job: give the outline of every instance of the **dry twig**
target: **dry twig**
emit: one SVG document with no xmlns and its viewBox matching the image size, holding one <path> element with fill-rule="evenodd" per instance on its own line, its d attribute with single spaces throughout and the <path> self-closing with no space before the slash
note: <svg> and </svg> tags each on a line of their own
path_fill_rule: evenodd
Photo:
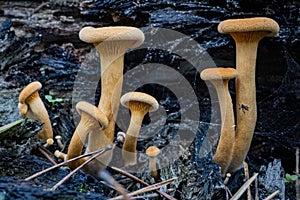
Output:
<svg viewBox="0 0 300 200">
<path fill-rule="evenodd" d="M 116 167 L 109 167 L 113 170 L 121 174 L 130 178 L 139 183 L 140 183 L 145 186 L 149 186 L 150 185 L 137 177 L 123 170 Z M 177 199 L 159 190 L 154 190 L 155 192 L 159 194 L 165 198 L 169 200 L 175 200 Z"/>
<path fill-rule="evenodd" d="M 55 185 L 52 188 L 52 190 L 55 190 L 66 181 L 71 177 L 78 171 L 87 164 L 93 160 L 107 151 L 112 149 L 112 146 L 108 145 L 102 149 L 103 150 L 99 152 L 88 159 L 83 163 L 75 169 L 72 171 L 60 181 Z"/>
<path fill-rule="evenodd" d="M 251 178 L 242 185 L 238 191 L 234 194 L 230 200 L 238 200 L 253 181 L 255 180 L 258 175 L 258 173 L 255 173 Z"/>
<path fill-rule="evenodd" d="M 37 177 L 47 172 L 62 166 L 68 163 L 69 162 L 73 162 L 71 161 L 77 160 L 81 158 L 90 156 L 98 153 L 103 151 L 103 149 L 101 149 L 99 150 L 85 154 L 79 156 L 63 162 L 55 165 L 44 170 L 36 173 L 29 177 L 24 180 L 27 181 L 28 181 Z"/>
<path fill-rule="evenodd" d="M 44 150 L 40 147 L 38 147 L 38 151 L 50 161 L 53 165 L 57 165 L 57 164 Z"/>
<path fill-rule="evenodd" d="M 279 192 L 279 190 L 276 190 L 276 191 L 264 199 L 265 200 L 270 200 L 274 198 Z"/>
<path fill-rule="evenodd" d="M 155 190 L 157 190 L 161 187 L 166 185 L 177 179 L 177 177 L 175 177 L 170 179 L 169 179 L 165 181 L 162 181 L 162 182 L 151 185 L 148 186 L 139 190 L 129 193 L 128 196 L 132 197 L 133 196 L 141 194 Z M 122 199 L 122 196 L 117 196 L 119 197 L 112 198 L 109 200 L 115 200 Z"/>
</svg>

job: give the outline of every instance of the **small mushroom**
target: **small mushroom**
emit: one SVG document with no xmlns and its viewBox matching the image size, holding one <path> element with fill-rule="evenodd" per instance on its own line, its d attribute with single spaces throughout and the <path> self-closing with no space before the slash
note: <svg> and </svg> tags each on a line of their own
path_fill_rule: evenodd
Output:
<svg viewBox="0 0 300 200">
<path fill-rule="evenodd" d="M 159 172 L 158 174 L 156 163 L 158 154 L 160 153 L 160 149 L 155 146 L 151 146 L 147 148 L 146 153 L 149 157 L 149 168 L 151 176 L 156 180 L 159 180 Z"/>
<path fill-rule="evenodd" d="M 80 122 L 77 126 L 75 131 L 71 139 L 70 145 L 69 145 L 68 150 L 67 157 L 66 155 L 67 160 L 78 156 L 81 155 L 85 140 L 89 132 L 93 129 L 103 129 L 107 127 L 108 123 L 108 121 L 105 115 L 95 106 L 87 102 L 82 101 L 77 103 L 76 107 L 77 111 L 81 116 Z M 86 157 L 78 160 L 74 161 L 68 163 L 68 166 L 72 169 L 74 169 L 86 161 Z M 92 163 L 91 163 L 85 167 L 84 170 L 88 172 L 94 170 L 93 167 Z M 64 159 L 64 155 L 57 152 L 57 156 L 59 157 L 63 157 Z M 100 168 L 96 169 L 97 173 Z"/>
<path fill-rule="evenodd" d="M 42 87 L 41 83 L 37 81 L 36 81 L 29 84 L 23 89 L 19 95 L 19 102 L 18 106 L 19 110 L 21 116 L 41 122 L 43 125 L 42 130 L 40 130 L 36 137 L 40 139 L 45 142 L 46 142 L 45 146 L 47 147 L 53 144 L 53 133 L 51 124 L 48 113 L 43 102 L 42 101 L 39 95 L 39 91 Z"/>
<path fill-rule="evenodd" d="M 137 154 L 136 156 L 136 151 L 137 139 L 139 135 L 140 127 L 141 129 L 143 119 L 146 113 L 157 110 L 159 106 L 159 105 L 156 99 L 149 95 L 145 93 L 139 92 L 130 92 L 128 93 L 127 93 L 121 97 L 121 104 L 125 107 L 129 108 L 131 113 L 131 117 L 130 122 L 128 129 L 126 133 L 125 141 L 123 145 L 122 153 L 125 166 L 132 165 L 136 164 Z"/>
<path fill-rule="evenodd" d="M 60 149 L 63 149 L 64 147 L 64 146 L 61 140 L 63 138 L 59 135 L 55 136 L 56 141 L 58 146 L 59 146 Z"/>
<path fill-rule="evenodd" d="M 236 79 L 236 94 L 237 122 L 236 137 L 233 150 L 233 158 L 229 168 L 230 171 L 235 171 L 241 168 L 250 147 L 257 118 L 256 98 L 255 75 L 255 71 L 257 51 L 259 41 L 266 36 L 272 36 L 278 33 L 279 29 L 279 25 L 272 19 L 264 17 L 253 17 L 255 18 L 235 19 L 225 20 L 218 25 L 218 31 L 223 34 L 230 34 L 235 41 L 236 47 L 236 70 L 238 71 L 238 75 Z"/>
<path fill-rule="evenodd" d="M 139 46 L 144 40 L 144 35 L 142 31 L 137 28 L 133 27 L 119 26 L 114 27 L 103 27 L 101 28 L 85 27 L 80 31 L 79 36 L 81 40 L 88 43 L 92 43 L 95 47 L 100 55 L 101 67 L 101 96 L 100 101 L 98 106 L 108 118 L 109 124 L 107 128 L 103 131 L 107 138 L 113 143 L 114 137 L 115 119 L 116 119 L 119 106 L 119 101 L 121 94 L 123 79 L 124 55 L 128 48 L 134 48 Z M 91 142 L 97 141 L 97 138 L 91 138 Z M 90 137 L 96 136 L 96 134 L 91 134 Z"/>
<path fill-rule="evenodd" d="M 201 77 L 203 80 L 207 80 L 211 82 L 215 88 L 218 96 L 220 107 L 221 119 L 222 121 L 220 138 L 218 144 L 216 152 L 214 156 L 215 162 L 219 164 L 221 167 L 222 174 L 224 175 L 232 159 L 232 150 L 235 138 L 235 124 L 234 115 L 231 96 L 228 90 L 228 84 L 229 80 L 235 78 L 237 75 L 237 71 L 232 68 L 207 68 L 201 72 Z"/>
</svg>

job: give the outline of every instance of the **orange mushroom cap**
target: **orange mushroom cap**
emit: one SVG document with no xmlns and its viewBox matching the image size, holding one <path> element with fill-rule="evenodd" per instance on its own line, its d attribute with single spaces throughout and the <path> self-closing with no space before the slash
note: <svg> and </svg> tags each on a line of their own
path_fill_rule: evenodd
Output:
<svg viewBox="0 0 300 200">
<path fill-rule="evenodd" d="M 272 36 L 276 35 L 279 31 L 279 26 L 277 22 L 272 19 L 264 17 L 253 17 L 255 18 L 235 19 L 231 19 L 223 21 L 218 25 L 218 29 L 219 33 L 225 34 L 235 32 L 249 32 L 262 31 L 266 31 L 270 33 L 266 36 Z"/>
</svg>

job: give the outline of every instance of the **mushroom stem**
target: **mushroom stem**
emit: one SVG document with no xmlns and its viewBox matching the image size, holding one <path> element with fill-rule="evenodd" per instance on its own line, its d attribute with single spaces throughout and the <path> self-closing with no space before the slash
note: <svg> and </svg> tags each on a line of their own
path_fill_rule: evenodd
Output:
<svg viewBox="0 0 300 200">
<path fill-rule="evenodd" d="M 250 147 L 257 119 L 256 97 L 255 76 L 255 69 L 258 44 L 262 37 L 275 35 L 280 30 L 278 25 L 273 19 L 262 17 L 257 17 L 255 18 L 226 20 L 220 23 L 217 30 L 221 33 L 229 33 L 235 41 L 236 47 L 236 68 L 238 72 L 238 75 L 236 79 L 236 108 L 237 122 L 236 137 L 233 149 L 233 158 L 229 168 L 230 171 L 235 171 L 241 168 Z"/>
<path fill-rule="evenodd" d="M 201 71 L 201 78 L 204 80 L 209 80 L 215 88 L 218 98 L 220 107 L 221 121 L 222 125 L 221 126 L 221 131 L 220 136 L 217 148 L 214 157 L 214 161 L 220 165 L 222 175 L 225 175 L 228 167 L 232 159 L 232 154 L 233 150 L 232 150 L 235 138 L 235 122 L 232 101 L 228 88 L 228 84 L 229 80 L 236 77 L 237 73 L 235 69 L 231 68 L 209 68 Z"/>
<path fill-rule="evenodd" d="M 231 96 L 228 90 L 228 81 L 230 80 L 223 80 L 221 84 L 213 83 L 216 89 L 219 101 L 220 106 L 221 120 L 222 121 L 220 138 L 218 144 L 214 157 L 215 162 L 217 162 L 221 167 L 221 173 L 224 175 L 232 159 L 232 148 L 234 143 L 235 135 L 235 124 L 234 115 Z"/>
</svg>

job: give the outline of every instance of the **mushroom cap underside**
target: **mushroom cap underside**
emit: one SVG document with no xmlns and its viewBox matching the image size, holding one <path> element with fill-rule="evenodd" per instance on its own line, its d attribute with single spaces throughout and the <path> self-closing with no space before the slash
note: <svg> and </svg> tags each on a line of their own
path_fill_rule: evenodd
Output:
<svg viewBox="0 0 300 200">
<path fill-rule="evenodd" d="M 202 80 L 227 80 L 235 78 L 237 75 L 237 70 L 233 68 L 207 68 L 202 71 L 200 75 Z"/>
<path fill-rule="evenodd" d="M 103 129 L 107 127 L 108 125 L 108 120 L 105 114 L 98 109 L 97 107 L 87 102 L 81 101 L 76 104 L 76 108 L 77 112 L 81 115 L 82 111 L 83 112 L 87 114 L 93 118 L 97 121 L 100 122 Z"/>
<path fill-rule="evenodd" d="M 154 146 L 151 146 L 147 148 L 146 153 L 147 155 L 151 157 L 155 157 L 160 153 L 160 149 L 158 147 Z"/>
<path fill-rule="evenodd" d="M 231 33 L 236 32 L 234 33 L 241 32 L 253 32 L 266 31 L 270 33 L 266 35 L 268 36 L 272 36 L 276 35 L 279 31 L 279 26 L 277 22 L 272 19 L 265 17 L 253 17 L 255 18 L 235 19 L 229 19 L 221 22 L 218 26 L 218 32 L 224 34 Z"/>
<path fill-rule="evenodd" d="M 23 89 L 19 95 L 19 102 L 22 104 L 24 104 L 27 98 L 37 91 L 38 91 L 42 88 L 42 84 L 40 82 L 36 81 L 34 82 L 33 82 L 29 84 Z"/>
<path fill-rule="evenodd" d="M 102 28 L 86 27 L 82 28 L 80 32 L 79 33 L 79 38 L 83 41 L 89 43 L 98 43 L 106 41 L 130 41 L 134 42 L 129 48 L 133 48 L 137 47 L 144 42 L 144 33 L 139 29 L 134 27 L 120 26 L 113 26 L 111 27 L 100 27 Z"/>
<path fill-rule="evenodd" d="M 141 92 L 128 92 L 121 97 L 120 101 L 122 105 L 128 108 L 129 108 L 129 102 L 138 102 L 145 103 L 150 105 L 150 107 L 149 111 L 156 111 L 158 109 L 159 105 L 156 99 L 153 97 L 145 93 Z"/>
</svg>

